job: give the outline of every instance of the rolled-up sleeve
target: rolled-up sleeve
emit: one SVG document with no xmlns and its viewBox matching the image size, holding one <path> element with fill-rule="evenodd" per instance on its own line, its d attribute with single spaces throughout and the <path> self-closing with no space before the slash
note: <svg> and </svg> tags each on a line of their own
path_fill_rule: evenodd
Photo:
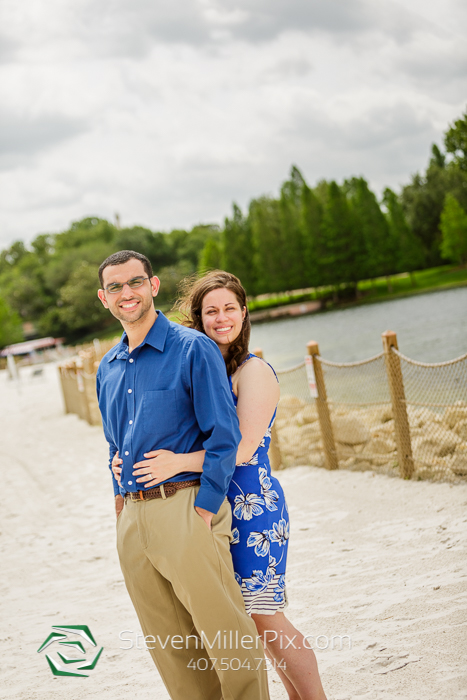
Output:
<svg viewBox="0 0 467 700">
<path fill-rule="evenodd" d="M 185 379 L 190 385 L 194 410 L 199 427 L 205 436 L 203 446 L 206 451 L 201 478 L 201 486 L 195 501 L 195 505 L 216 514 L 225 498 L 235 467 L 237 450 L 241 437 L 237 415 L 232 399 L 224 361 L 218 347 L 207 337 L 201 336 L 195 338 L 188 348 L 185 365 Z"/>
</svg>

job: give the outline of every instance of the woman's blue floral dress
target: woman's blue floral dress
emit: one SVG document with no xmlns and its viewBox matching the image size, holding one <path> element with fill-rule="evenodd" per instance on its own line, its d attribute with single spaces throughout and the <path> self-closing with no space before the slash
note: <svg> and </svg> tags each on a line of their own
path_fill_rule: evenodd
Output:
<svg viewBox="0 0 467 700">
<path fill-rule="evenodd" d="M 227 494 L 232 510 L 232 534 L 231 551 L 236 579 L 241 587 L 246 609 L 249 614 L 253 613 L 272 614 L 285 608 L 287 603 L 285 584 L 285 574 L 289 535 L 289 524 L 288 511 L 283 491 L 277 479 L 271 475 L 268 453 L 271 437 L 271 429 L 275 419 L 275 411 L 264 437 L 254 455 L 248 463 L 237 465 Z M 237 406 L 237 398 L 233 391 L 231 376 L 229 378 L 233 401 Z M 244 362 L 255 356 L 250 353 Z"/>
</svg>

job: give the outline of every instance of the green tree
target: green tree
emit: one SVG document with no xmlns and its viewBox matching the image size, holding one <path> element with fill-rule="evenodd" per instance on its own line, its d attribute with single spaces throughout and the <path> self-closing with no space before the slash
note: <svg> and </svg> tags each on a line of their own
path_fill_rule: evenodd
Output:
<svg viewBox="0 0 467 700">
<path fill-rule="evenodd" d="M 442 234 L 441 247 L 441 254 L 443 258 L 459 264 L 463 264 L 467 263 L 467 214 L 453 195 L 447 193 L 444 207 L 441 216 L 441 221 L 440 226 Z"/>
<path fill-rule="evenodd" d="M 112 245 L 117 229 L 107 221 L 96 217 L 90 217 L 80 221 L 74 222 L 68 230 L 55 234 L 52 251 L 47 264 L 47 282 L 52 290 L 58 290 L 66 283 L 81 261 L 87 262 L 94 265 L 99 265 L 113 250 Z"/>
<path fill-rule="evenodd" d="M 337 300 L 339 285 L 350 284 L 356 293 L 358 281 L 361 277 L 362 237 L 357 225 L 350 203 L 344 191 L 339 187 L 335 181 L 331 181 L 328 185 L 323 210 L 322 230 L 323 234 L 323 249 L 322 266 L 325 283 L 334 286 L 335 290 L 334 296 Z"/>
<path fill-rule="evenodd" d="M 8 266 L 14 265 L 20 261 L 27 253 L 27 249 L 25 245 L 22 241 L 15 241 L 10 247 L 9 249 L 2 251 L 0 258 L 0 271 L 2 271 Z"/>
<path fill-rule="evenodd" d="M 198 268 L 201 253 L 208 238 L 212 238 L 219 241 L 221 237 L 219 226 L 211 224 L 201 224 L 192 228 L 190 232 L 183 230 L 174 230 L 166 236 L 173 256 L 174 265 L 184 260 L 189 263 L 191 272 L 195 272 Z"/>
<path fill-rule="evenodd" d="M 172 305 L 176 298 L 178 289 L 181 281 L 194 273 L 191 262 L 192 261 L 183 260 L 176 265 L 174 265 L 165 267 L 158 271 L 158 276 L 160 280 L 160 289 L 156 301 L 161 305 Z"/>
<path fill-rule="evenodd" d="M 287 290 L 288 286 L 287 281 L 287 271 L 284 264 L 285 254 L 283 248 L 283 242 L 281 233 L 279 203 L 275 199 L 268 197 L 262 197 L 251 201 L 249 209 L 249 217 L 253 242 L 254 258 L 253 262 L 257 277 L 256 292 L 258 294 Z"/>
<path fill-rule="evenodd" d="M 60 290 L 59 301 L 55 310 L 49 310 L 48 317 L 51 321 L 51 330 L 57 330 L 54 324 L 59 323 L 69 337 L 77 337 L 85 332 L 101 329 L 113 322 L 112 318 L 97 297 L 97 291 L 99 287 L 98 270 L 98 265 L 83 261 L 73 270 L 68 280 Z M 44 318 L 42 323 L 44 327 Z"/>
<path fill-rule="evenodd" d="M 323 208 L 321 201 L 315 192 L 304 182 L 301 195 L 301 226 L 303 233 L 303 250 L 302 250 L 304 273 L 304 282 L 305 286 L 317 286 L 323 283 L 323 276 L 321 262 L 323 251 L 323 235 L 322 230 Z"/>
<path fill-rule="evenodd" d="M 448 193 L 454 195 L 461 205 L 467 210 L 467 161 L 465 147 L 465 135 L 467 128 L 467 122 L 465 117 L 457 122 L 446 132 L 445 141 L 447 151 L 455 156 L 449 163 L 436 144 L 432 145 L 432 155 L 426 173 L 422 175 L 418 173 L 413 176 L 411 183 L 404 187 L 401 194 L 401 201 L 408 224 L 413 233 L 423 244 L 427 266 L 432 266 L 441 264 L 440 247 L 441 240 L 440 221 L 441 213 L 444 206 L 445 198 Z"/>
<path fill-rule="evenodd" d="M 453 154 L 455 163 L 462 171 L 467 172 L 467 111 L 460 119 L 456 120 L 452 126 L 448 129 L 445 135 L 445 146 L 447 152 Z"/>
<path fill-rule="evenodd" d="M 279 202 L 280 223 L 283 257 L 283 265 L 286 272 L 285 281 L 285 286 L 290 289 L 297 289 L 305 285 L 306 279 L 304 261 L 304 251 L 305 233 L 303 225 L 302 198 L 303 190 L 306 184 L 297 166 L 292 166 L 290 178 L 282 185 Z"/>
<path fill-rule="evenodd" d="M 230 272 L 238 277 L 249 294 L 256 294 L 256 284 L 254 264 L 254 253 L 252 232 L 249 218 L 244 216 L 240 208 L 237 204 L 233 203 L 233 210 L 231 218 L 226 218 L 224 224 L 224 228 L 222 232 L 222 260 L 221 267 Z"/>
<path fill-rule="evenodd" d="M 222 268 L 222 253 L 220 245 L 214 238 L 208 238 L 201 253 L 199 261 L 198 272 L 202 274 L 209 270 Z"/>
<path fill-rule="evenodd" d="M 415 270 L 423 268 L 425 263 L 425 255 L 421 241 L 415 235 L 411 230 L 406 220 L 402 206 L 396 194 L 390 189 L 386 188 L 383 195 L 383 202 L 387 211 L 386 217 L 389 229 L 390 237 L 395 243 L 397 255 L 395 272 L 407 272 L 411 273 Z M 415 277 L 411 274 L 412 284 L 415 284 Z"/>
<path fill-rule="evenodd" d="M 357 231 L 354 242 L 355 275 L 360 279 L 393 274 L 396 270 L 397 249 L 396 242 L 390 232 L 387 222 L 374 193 L 370 190 L 368 184 L 363 177 L 347 180 L 344 185 L 348 195 L 355 219 L 355 227 Z"/>
<path fill-rule="evenodd" d="M 116 232 L 112 246 L 112 252 L 123 250 L 133 250 L 146 256 L 150 261 L 156 274 L 162 268 L 174 264 L 177 260 L 173 250 L 169 243 L 168 235 L 160 232 L 154 232 L 149 229 L 139 226 L 129 228 L 125 228 Z"/>
<path fill-rule="evenodd" d="M 401 200 L 407 221 L 411 229 L 423 245 L 427 262 L 430 266 L 439 265 L 441 261 L 439 251 L 440 236 L 439 227 L 439 222 L 445 196 L 449 188 L 449 180 L 445 164 L 441 164 L 436 155 L 431 160 L 425 175 L 415 174 L 412 178 L 412 182 L 402 189 Z"/>
<path fill-rule="evenodd" d="M 51 247 L 51 238 L 47 235 L 40 235 L 31 243 L 31 250 L 27 250 L 22 242 L 17 242 L 8 250 L 2 252 L 0 266 L 0 285 L 4 296 L 10 305 L 20 316 L 24 320 L 35 320 L 47 308 L 54 296 L 48 292 L 46 282 L 46 273 L 47 265 L 50 259 Z"/>
<path fill-rule="evenodd" d="M 54 235 L 54 248 L 55 254 L 71 248 L 77 248 L 86 247 L 99 241 L 105 243 L 109 248 L 118 230 L 106 220 L 95 217 L 89 217 L 72 223 L 68 230 Z"/>
<path fill-rule="evenodd" d="M 22 328 L 21 320 L 19 316 L 9 305 L 6 300 L 0 297 L 0 348 L 2 348 L 13 343 L 20 342 L 24 339 Z"/>
</svg>

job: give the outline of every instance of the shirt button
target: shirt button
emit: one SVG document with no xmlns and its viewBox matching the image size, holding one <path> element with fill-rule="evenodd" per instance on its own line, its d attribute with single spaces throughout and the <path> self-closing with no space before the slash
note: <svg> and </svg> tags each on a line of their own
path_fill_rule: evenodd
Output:
<svg viewBox="0 0 467 700">
<path fill-rule="evenodd" d="M 129 480 L 128 483 L 128 485 L 132 485 L 133 484 L 132 480 Z"/>
<path fill-rule="evenodd" d="M 133 424 L 133 420 L 129 420 L 129 424 L 132 425 Z"/>
<path fill-rule="evenodd" d="M 125 455 L 128 456 L 129 455 L 129 451 L 125 451 Z"/>
<path fill-rule="evenodd" d="M 131 394 L 132 393 L 132 389 L 128 389 L 128 393 Z"/>
<path fill-rule="evenodd" d="M 134 361 L 133 357 L 132 359 L 131 357 L 129 360 L 130 363 L 133 363 Z"/>
</svg>

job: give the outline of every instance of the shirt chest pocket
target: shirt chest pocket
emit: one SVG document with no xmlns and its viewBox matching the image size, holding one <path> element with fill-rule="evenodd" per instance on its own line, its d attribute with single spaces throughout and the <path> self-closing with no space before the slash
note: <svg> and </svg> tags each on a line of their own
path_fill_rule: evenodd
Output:
<svg viewBox="0 0 467 700">
<path fill-rule="evenodd" d="M 157 391 L 145 391 L 143 397 L 143 427 L 145 432 L 152 434 L 160 440 L 177 434 L 179 430 L 179 413 L 177 409 L 176 390 L 159 390 Z"/>
</svg>

